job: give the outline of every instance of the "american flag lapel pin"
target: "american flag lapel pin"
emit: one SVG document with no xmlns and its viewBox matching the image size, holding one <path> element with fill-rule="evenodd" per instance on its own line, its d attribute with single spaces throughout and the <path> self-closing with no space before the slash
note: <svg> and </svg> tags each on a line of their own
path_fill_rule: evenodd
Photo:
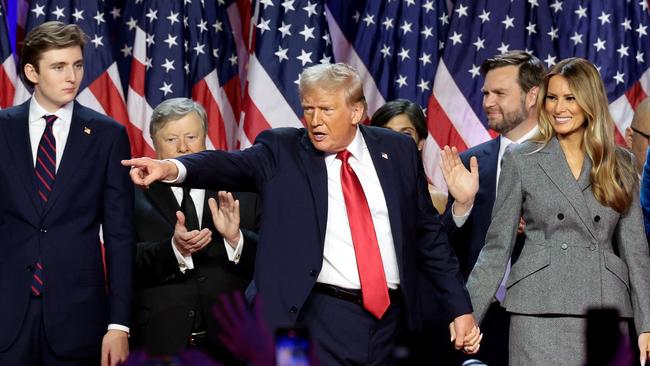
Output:
<svg viewBox="0 0 650 366">
<path fill-rule="evenodd" d="M 91 130 L 89 127 L 84 127 L 84 133 L 88 135 L 90 135 L 92 131 Z"/>
<path fill-rule="evenodd" d="M 388 160 L 388 154 L 383 152 L 382 151 L 381 156 L 382 158 Z"/>
</svg>

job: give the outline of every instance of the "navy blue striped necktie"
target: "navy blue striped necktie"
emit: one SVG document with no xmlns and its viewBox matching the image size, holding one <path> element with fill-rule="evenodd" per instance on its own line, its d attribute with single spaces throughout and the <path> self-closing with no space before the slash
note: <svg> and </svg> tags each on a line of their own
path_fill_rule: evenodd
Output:
<svg viewBox="0 0 650 366">
<path fill-rule="evenodd" d="M 56 174 L 56 142 L 53 133 L 53 125 L 57 118 L 56 114 L 44 116 L 46 122 L 46 126 L 38 146 L 35 170 L 39 200 L 44 208 L 52 189 Z M 43 273 L 43 267 L 40 257 L 33 268 L 33 276 L 31 284 L 31 292 L 36 296 L 40 296 L 44 290 Z"/>
<path fill-rule="evenodd" d="M 52 190 L 56 174 L 56 142 L 53 133 L 53 125 L 58 116 L 55 115 L 46 115 L 45 118 L 46 122 L 46 126 L 38 146 L 37 158 L 35 166 L 35 170 L 39 200 L 44 207 L 47 202 L 49 195 Z"/>
</svg>

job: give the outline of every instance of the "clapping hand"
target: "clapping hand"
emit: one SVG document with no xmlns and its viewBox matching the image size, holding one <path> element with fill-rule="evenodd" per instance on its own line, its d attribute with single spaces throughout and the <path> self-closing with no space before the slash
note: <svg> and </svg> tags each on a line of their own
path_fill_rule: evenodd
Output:
<svg viewBox="0 0 650 366">
<path fill-rule="evenodd" d="M 214 198 L 210 198 L 208 202 L 212 215 L 214 225 L 217 230 L 228 243 L 230 245 L 235 249 L 240 239 L 240 211 L 239 200 L 235 200 L 231 192 L 218 191 L 219 206 Z"/>
<path fill-rule="evenodd" d="M 174 244 L 179 251 L 184 256 L 188 256 L 202 249 L 211 242 L 212 238 L 211 237 L 212 232 L 209 229 L 205 228 L 201 230 L 196 230 L 188 231 L 185 225 L 185 216 L 181 211 L 177 211 L 176 214 L 177 220 L 173 236 Z"/>
</svg>

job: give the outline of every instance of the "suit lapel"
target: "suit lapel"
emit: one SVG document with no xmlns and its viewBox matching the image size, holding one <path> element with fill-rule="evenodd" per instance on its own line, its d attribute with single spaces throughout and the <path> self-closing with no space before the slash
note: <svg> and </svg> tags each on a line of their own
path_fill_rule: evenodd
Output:
<svg viewBox="0 0 650 366">
<path fill-rule="evenodd" d="M 26 192 L 36 212 L 40 214 L 41 208 L 41 203 L 37 198 L 37 194 L 34 169 L 34 160 L 32 155 L 30 138 L 29 133 L 29 110 L 30 102 L 29 100 L 13 110 L 15 114 L 8 117 L 9 122 L 5 131 L 6 143 L 11 154 L 10 161 L 14 162 L 15 171 L 22 181 Z"/>
<path fill-rule="evenodd" d="M 44 210 L 43 215 L 47 214 L 54 205 L 62 192 L 69 188 L 74 180 L 78 165 L 86 155 L 86 151 L 92 144 L 100 130 L 93 129 L 94 121 L 85 117 L 82 106 L 75 101 L 73 111 L 70 129 L 60 164 L 56 176 L 54 186 Z M 87 127 L 96 132 L 90 134 L 85 132 Z"/>
<path fill-rule="evenodd" d="M 360 129 L 362 133 L 379 179 L 386 202 L 388 214 L 398 262 L 401 263 L 403 256 L 402 235 L 401 208 L 400 200 L 398 196 L 399 187 L 398 178 L 391 162 L 391 151 L 386 146 L 381 144 L 381 138 L 370 129 L 360 124 Z M 396 155 L 393 159 L 397 158 Z"/>
<path fill-rule="evenodd" d="M 328 188 L 327 173 L 323 153 L 315 149 L 308 137 L 306 131 L 301 139 L 301 145 L 303 149 L 298 153 L 306 175 L 309 182 L 316 211 L 320 233 L 320 242 L 322 246 L 324 242 L 327 218 Z"/>
<path fill-rule="evenodd" d="M 591 167 L 591 162 L 589 158 L 585 157 L 582 170 L 581 175 L 578 181 L 573 176 L 557 139 L 553 138 L 541 152 L 546 153 L 544 157 L 540 159 L 539 164 L 542 169 L 577 212 L 582 222 L 594 238 L 596 238 L 596 233 L 592 223 L 590 212 L 582 192 L 588 186 L 589 178 L 589 170 Z"/>
<path fill-rule="evenodd" d="M 176 211 L 180 210 L 179 205 L 171 189 L 171 187 L 162 183 L 156 182 L 150 186 L 150 188 L 143 191 L 145 195 L 158 211 L 171 226 L 174 227 L 176 223 Z"/>
<path fill-rule="evenodd" d="M 492 207 L 496 197 L 496 185 L 498 165 L 498 157 L 500 145 L 500 138 L 498 137 L 492 140 L 476 155 L 479 167 L 479 181 L 480 179 L 479 190 L 480 194 L 486 198 L 485 201 L 491 203 L 489 207 L 486 207 L 488 215 L 491 215 Z"/>
<path fill-rule="evenodd" d="M 218 201 L 217 192 L 209 190 L 205 190 L 205 194 L 203 211 L 201 228 L 213 228 L 214 226 L 210 209 L 208 202 L 209 198 L 213 198 Z M 216 233 L 216 230 L 213 230 L 213 234 Z"/>
</svg>

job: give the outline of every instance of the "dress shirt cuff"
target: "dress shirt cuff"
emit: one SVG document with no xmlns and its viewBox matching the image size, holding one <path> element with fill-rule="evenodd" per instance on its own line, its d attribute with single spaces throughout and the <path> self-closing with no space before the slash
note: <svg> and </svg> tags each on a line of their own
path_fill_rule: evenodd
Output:
<svg viewBox="0 0 650 366">
<path fill-rule="evenodd" d="M 237 265 L 241 257 L 242 249 L 243 251 L 244 238 L 242 233 L 240 229 L 239 231 L 239 240 L 237 244 L 236 248 L 233 249 L 231 245 L 229 244 L 225 238 L 223 239 L 225 247 L 229 261 L 233 262 Z"/>
<path fill-rule="evenodd" d="M 455 206 L 456 202 L 453 202 L 452 205 L 451 209 L 453 220 L 456 226 L 458 227 L 462 227 L 465 223 L 473 208 L 473 204 L 470 208 L 464 215 L 458 215 L 454 214 L 455 210 Z"/>
<path fill-rule="evenodd" d="M 130 331 L 129 327 L 117 324 L 109 324 L 107 330 L 118 330 L 123 331 L 127 333 L 128 336 L 130 332 Z"/>
<path fill-rule="evenodd" d="M 172 248 L 175 256 L 177 260 L 179 266 L 179 270 L 184 274 L 186 270 L 195 268 L 194 267 L 193 262 L 193 259 L 191 255 L 187 256 L 183 256 L 180 252 L 176 246 L 174 242 L 174 239 L 172 237 L 171 242 Z"/>
<path fill-rule="evenodd" d="M 175 159 L 165 159 L 165 161 L 169 161 L 173 163 L 177 166 L 178 172 L 178 176 L 174 179 L 168 180 L 164 180 L 161 182 L 166 183 L 175 184 L 184 182 L 185 179 L 187 174 L 187 170 L 183 164 L 179 161 Z"/>
</svg>

